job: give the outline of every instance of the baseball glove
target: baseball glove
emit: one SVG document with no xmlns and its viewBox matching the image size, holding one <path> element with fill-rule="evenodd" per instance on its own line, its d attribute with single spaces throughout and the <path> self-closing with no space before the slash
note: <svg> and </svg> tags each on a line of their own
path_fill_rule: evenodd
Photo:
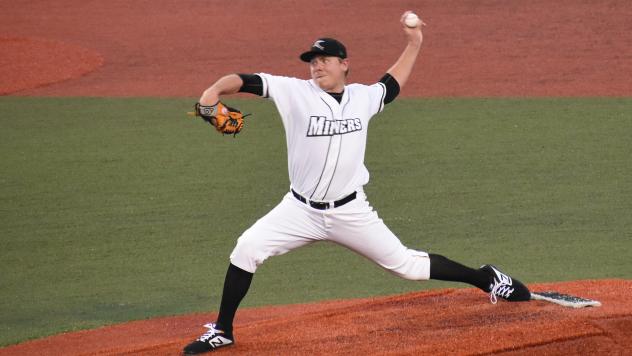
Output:
<svg viewBox="0 0 632 356">
<path fill-rule="evenodd" d="M 226 106 L 220 100 L 216 104 L 209 106 L 201 105 L 199 102 L 195 104 L 194 111 L 194 115 L 202 118 L 202 119 L 215 127 L 217 131 L 223 134 L 231 134 L 235 136 L 241 131 L 244 125 L 244 118 L 250 114 L 244 115 L 237 109 Z"/>
</svg>

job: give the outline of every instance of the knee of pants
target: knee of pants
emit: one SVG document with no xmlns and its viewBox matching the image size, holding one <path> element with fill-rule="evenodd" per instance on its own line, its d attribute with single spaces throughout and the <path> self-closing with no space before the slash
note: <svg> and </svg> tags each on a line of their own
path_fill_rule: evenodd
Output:
<svg viewBox="0 0 632 356">
<path fill-rule="evenodd" d="M 255 273 L 256 270 L 269 256 L 264 246 L 258 242 L 256 238 L 248 238 L 252 235 L 244 235 L 238 239 L 237 243 L 230 256 L 230 260 L 232 264 L 250 273 Z"/>
<path fill-rule="evenodd" d="M 426 252 L 409 249 L 407 251 L 407 256 L 404 262 L 395 268 L 389 270 L 390 272 L 404 279 L 417 281 L 430 279 L 430 260 L 428 255 Z"/>
</svg>

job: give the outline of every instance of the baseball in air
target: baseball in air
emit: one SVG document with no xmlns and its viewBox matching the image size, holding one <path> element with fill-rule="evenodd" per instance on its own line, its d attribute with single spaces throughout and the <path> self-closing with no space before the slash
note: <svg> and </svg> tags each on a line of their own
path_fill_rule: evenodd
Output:
<svg viewBox="0 0 632 356">
<path fill-rule="evenodd" d="M 404 21 L 405 25 L 410 28 L 414 28 L 417 27 L 420 21 L 419 17 L 414 13 L 410 13 L 405 17 Z"/>
</svg>

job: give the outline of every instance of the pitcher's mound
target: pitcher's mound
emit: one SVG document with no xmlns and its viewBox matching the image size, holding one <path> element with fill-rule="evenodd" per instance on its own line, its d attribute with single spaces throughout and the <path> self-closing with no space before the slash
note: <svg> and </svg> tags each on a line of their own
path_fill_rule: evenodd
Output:
<svg viewBox="0 0 632 356">
<path fill-rule="evenodd" d="M 103 64 L 103 59 L 99 53 L 82 47 L 57 41 L 30 38 L 12 37 L 0 37 L 0 95 L 5 95 L 23 90 L 42 86 L 70 79 L 79 77 L 96 69 Z"/>
<path fill-rule="evenodd" d="M 401 355 L 424 354 L 457 354 L 461 355 L 499 353 L 527 355 L 532 354 L 625 354 L 632 343 L 632 280 L 600 280 L 528 285 L 534 291 L 553 290 L 600 301 L 603 306 L 577 309 L 567 308 L 544 301 L 512 303 L 501 301 L 495 305 L 490 304 L 485 294 L 474 289 L 443 290 L 412 293 L 396 296 L 273 307 L 245 309 L 240 312 L 236 325 L 236 344 L 217 352 L 248 355 L 378 354 Z M 216 314 L 211 313 L 132 322 L 98 329 L 60 335 L 0 349 L 0 355 L 85 355 L 89 354 L 110 355 L 140 354 L 145 355 L 177 355 L 185 345 L 204 332 L 203 324 L 214 320 Z"/>
</svg>

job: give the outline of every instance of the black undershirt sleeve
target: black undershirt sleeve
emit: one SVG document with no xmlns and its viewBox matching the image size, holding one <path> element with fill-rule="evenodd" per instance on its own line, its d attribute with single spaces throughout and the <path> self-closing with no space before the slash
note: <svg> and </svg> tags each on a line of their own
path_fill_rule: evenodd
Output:
<svg viewBox="0 0 632 356">
<path fill-rule="evenodd" d="M 255 74 L 236 74 L 243 80 L 243 84 L 239 90 L 239 92 L 251 93 L 259 96 L 263 96 L 263 83 L 262 79 L 259 75 Z"/>
<path fill-rule="evenodd" d="M 387 104 L 391 102 L 396 98 L 400 91 L 400 86 L 396 79 L 387 73 L 378 81 L 385 85 L 386 89 L 386 94 L 384 100 L 384 104 Z"/>
</svg>

